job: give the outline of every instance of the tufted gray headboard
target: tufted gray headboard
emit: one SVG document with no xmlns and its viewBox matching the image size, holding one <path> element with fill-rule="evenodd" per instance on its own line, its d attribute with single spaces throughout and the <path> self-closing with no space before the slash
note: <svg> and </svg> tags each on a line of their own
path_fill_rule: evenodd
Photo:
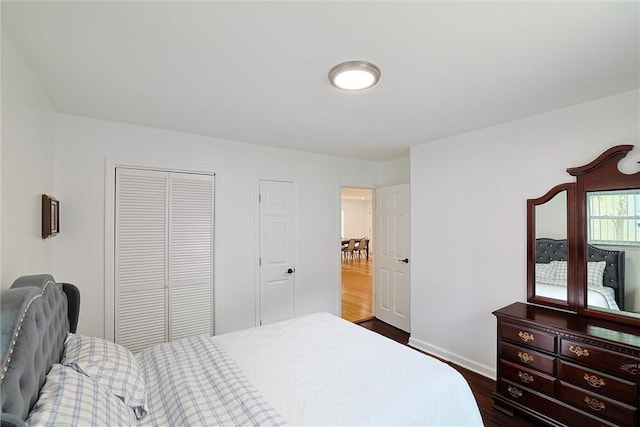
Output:
<svg viewBox="0 0 640 427">
<path fill-rule="evenodd" d="M 621 310 L 624 310 L 624 290 L 625 268 L 625 252 L 602 249 L 588 243 L 587 248 L 587 262 L 607 261 L 603 277 L 603 285 L 614 289 L 616 303 Z M 567 261 L 568 248 L 566 239 L 558 239 L 540 238 L 536 240 L 536 263 L 548 263 L 552 261 Z"/>
<path fill-rule="evenodd" d="M 69 331 L 75 332 L 79 309 L 79 293 L 77 288 L 70 284 L 56 283 L 50 274 L 19 277 L 10 288 L 2 291 L 0 303 L 1 309 L 0 342 L 1 366 L 0 377 L 2 412 L 2 425 L 20 425 L 21 420 L 25 420 L 31 408 L 37 399 L 39 391 L 52 364 L 60 361 L 64 347 L 64 341 Z"/>
</svg>

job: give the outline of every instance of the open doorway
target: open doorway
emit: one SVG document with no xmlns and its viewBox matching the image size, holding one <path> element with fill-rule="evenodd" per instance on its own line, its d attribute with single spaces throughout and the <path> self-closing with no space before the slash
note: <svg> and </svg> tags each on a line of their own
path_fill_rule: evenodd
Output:
<svg viewBox="0 0 640 427">
<path fill-rule="evenodd" d="M 341 317 L 353 322 L 371 318 L 373 314 L 373 261 L 374 243 L 372 238 L 373 234 L 373 189 L 368 189 L 342 187 L 341 192 L 341 284 Z"/>
</svg>

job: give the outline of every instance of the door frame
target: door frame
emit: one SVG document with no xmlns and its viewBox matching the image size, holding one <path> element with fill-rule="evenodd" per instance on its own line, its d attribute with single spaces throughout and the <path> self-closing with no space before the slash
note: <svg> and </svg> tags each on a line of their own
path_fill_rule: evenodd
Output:
<svg viewBox="0 0 640 427">
<path fill-rule="evenodd" d="M 299 232 L 299 215 L 300 211 L 299 200 L 299 188 L 298 181 L 295 177 L 284 175 L 264 175 L 255 175 L 254 182 L 254 282 L 254 326 L 260 326 L 261 313 L 260 276 L 261 273 L 259 260 L 260 256 L 260 205 L 259 201 L 260 193 L 260 181 L 270 181 L 289 182 L 293 184 L 294 204 L 296 212 L 294 220 L 294 254 L 296 254 L 296 265 L 299 261 Z M 296 316 L 298 301 L 299 274 L 297 268 L 294 285 L 294 317 Z"/>
<path fill-rule="evenodd" d="M 369 183 L 364 183 L 342 183 L 338 185 L 337 193 L 338 205 L 336 219 L 337 217 L 337 223 L 336 227 L 337 231 L 337 237 L 339 243 L 341 236 L 341 213 L 342 203 L 341 192 L 342 188 L 350 188 L 372 190 L 372 238 L 374 241 L 374 247 L 375 249 L 376 211 L 376 203 L 375 194 L 376 186 Z M 336 314 L 337 312 L 340 318 L 342 314 L 342 253 L 338 251 L 336 259 L 338 267 L 337 272 L 337 277 L 338 293 Z M 375 267 L 372 272 L 372 316 L 376 316 L 375 309 L 375 282 L 376 280 Z M 374 267 L 376 263 L 376 251 L 374 251 L 372 261 Z"/>
<path fill-rule="evenodd" d="M 214 209 L 213 230 L 214 234 L 213 245 L 213 283 L 214 305 L 214 328 L 218 330 L 220 326 L 218 317 L 219 309 L 219 301 L 215 298 L 218 279 L 218 269 L 216 265 L 216 255 L 217 240 L 219 235 L 218 222 L 215 218 L 215 208 L 218 204 L 219 191 L 218 190 L 221 166 L 209 164 L 166 160 L 131 158 L 130 157 L 107 156 L 105 160 L 104 221 L 104 338 L 113 341 L 115 337 L 115 318 L 114 314 L 115 306 L 115 222 L 116 168 L 125 168 L 145 170 L 157 170 L 169 172 L 175 172 L 205 174 L 214 175 Z"/>
</svg>

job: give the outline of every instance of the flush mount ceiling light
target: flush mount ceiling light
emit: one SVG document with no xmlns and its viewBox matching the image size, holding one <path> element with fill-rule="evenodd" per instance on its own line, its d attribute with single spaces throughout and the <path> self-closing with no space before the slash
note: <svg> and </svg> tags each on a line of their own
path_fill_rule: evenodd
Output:
<svg viewBox="0 0 640 427">
<path fill-rule="evenodd" d="M 375 85 L 379 80 L 381 73 L 379 68 L 375 65 L 369 62 L 363 61 L 349 61 L 333 66 L 328 75 L 331 84 L 337 88 L 345 90 L 354 91 L 366 89 Z"/>
</svg>

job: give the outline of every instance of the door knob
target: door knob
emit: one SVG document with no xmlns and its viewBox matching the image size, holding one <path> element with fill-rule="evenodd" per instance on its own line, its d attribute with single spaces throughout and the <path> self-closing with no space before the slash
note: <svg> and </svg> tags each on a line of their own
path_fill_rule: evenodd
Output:
<svg viewBox="0 0 640 427">
<path fill-rule="evenodd" d="M 409 263 L 409 259 L 408 258 L 404 258 L 406 259 L 398 260 L 400 262 L 406 263 L 408 264 Z"/>
<path fill-rule="evenodd" d="M 288 269 L 285 273 L 286 274 L 291 274 L 295 272 L 295 269 L 289 268 Z"/>
</svg>

